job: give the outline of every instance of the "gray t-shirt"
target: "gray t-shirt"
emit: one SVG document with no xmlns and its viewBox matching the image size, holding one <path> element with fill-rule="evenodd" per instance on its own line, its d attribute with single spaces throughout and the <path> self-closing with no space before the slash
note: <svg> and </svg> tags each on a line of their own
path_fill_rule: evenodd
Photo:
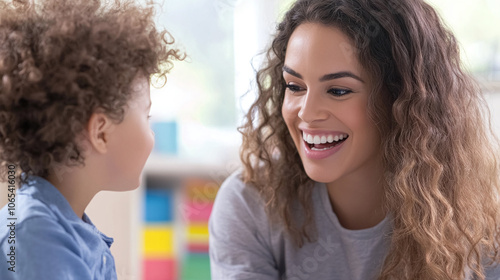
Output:
<svg viewBox="0 0 500 280">
<path fill-rule="evenodd" d="M 318 236 L 315 242 L 307 243 L 299 249 L 294 246 L 291 239 L 285 238 L 284 229 L 279 225 L 270 223 L 264 208 L 264 202 L 253 187 L 245 185 L 240 179 L 240 172 L 234 172 L 223 184 L 218 192 L 209 222 L 209 248 L 212 279 L 217 280 L 233 279 L 264 280 L 286 279 L 291 280 L 338 280 L 366 280 L 375 279 L 379 273 L 389 246 L 391 226 L 390 219 L 386 218 L 374 227 L 361 230 L 349 230 L 342 227 L 332 209 L 325 184 L 315 183 L 312 197 Z M 487 272 L 487 280 L 500 279 L 500 266 Z"/>
</svg>

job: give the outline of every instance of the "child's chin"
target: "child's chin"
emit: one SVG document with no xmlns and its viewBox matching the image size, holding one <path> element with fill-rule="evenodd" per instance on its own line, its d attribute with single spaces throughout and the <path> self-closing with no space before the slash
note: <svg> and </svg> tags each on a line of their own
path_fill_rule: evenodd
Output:
<svg viewBox="0 0 500 280">
<path fill-rule="evenodd" d="M 123 192 L 136 190 L 140 185 L 139 181 L 138 183 L 134 184 L 122 184 L 115 186 L 109 187 L 111 188 L 104 189 L 104 191 L 108 191 Z"/>
<path fill-rule="evenodd" d="M 120 189 L 122 190 L 116 190 L 119 191 L 131 191 L 136 189 L 139 188 L 140 184 L 140 182 L 136 183 L 138 184 L 131 185 L 126 188 Z"/>
</svg>

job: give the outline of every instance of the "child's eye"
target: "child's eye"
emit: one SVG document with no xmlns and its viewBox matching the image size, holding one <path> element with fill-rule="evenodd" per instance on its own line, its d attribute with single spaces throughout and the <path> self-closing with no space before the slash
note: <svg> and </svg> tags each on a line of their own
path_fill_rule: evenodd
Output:
<svg viewBox="0 0 500 280">
<path fill-rule="evenodd" d="M 304 90 L 304 89 L 299 86 L 292 84 L 286 84 L 286 88 L 293 93 Z"/>
<path fill-rule="evenodd" d="M 152 115 L 148 115 L 147 118 L 149 121 L 151 119 Z"/>
<path fill-rule="evenodd" d="M 346 95 L 350 93 L 352 93 L 352 91 L 347 89 L 343 89 L 333 88 L 327 91 L 330 95 L 337 96 L 337 97 Z"/>
</svg>

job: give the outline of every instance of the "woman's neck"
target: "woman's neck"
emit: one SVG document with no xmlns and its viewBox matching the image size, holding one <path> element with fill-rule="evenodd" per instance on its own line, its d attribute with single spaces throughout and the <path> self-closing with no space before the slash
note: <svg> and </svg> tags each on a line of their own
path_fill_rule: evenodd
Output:
<svg viewBox="0 0 500 280">
<path fill-rule="evenodd" d="M 386 211 L 384 205 L 384 193 L 383 172 L 382 165 L 377 164 L 376 166 L 367 166 L 362 169 L 347 175 L 338 180 L 326 184 L 330 201 L 334 212 L 338 218 L 340 223 L 344 228 L 354 230 L 369 228 L 374 226 L 381 222 L 386 216 Z"/>
</svg>

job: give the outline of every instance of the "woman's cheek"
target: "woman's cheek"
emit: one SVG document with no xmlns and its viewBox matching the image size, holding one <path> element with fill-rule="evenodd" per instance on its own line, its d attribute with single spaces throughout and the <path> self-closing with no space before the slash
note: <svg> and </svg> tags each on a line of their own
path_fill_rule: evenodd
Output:
<svg viewBox="0 0 500 280">
<path fill-rule="evenodd" d="M 288 123 L 294 120 L 294 119 L 298 117 L 298 112 L 300 111 L 301 97 L 295 96 L 291 96 L 288 94 L 286 94 L 283 102 L 282 113 L 283 116 L 288 126 Z"/>
</svg>

